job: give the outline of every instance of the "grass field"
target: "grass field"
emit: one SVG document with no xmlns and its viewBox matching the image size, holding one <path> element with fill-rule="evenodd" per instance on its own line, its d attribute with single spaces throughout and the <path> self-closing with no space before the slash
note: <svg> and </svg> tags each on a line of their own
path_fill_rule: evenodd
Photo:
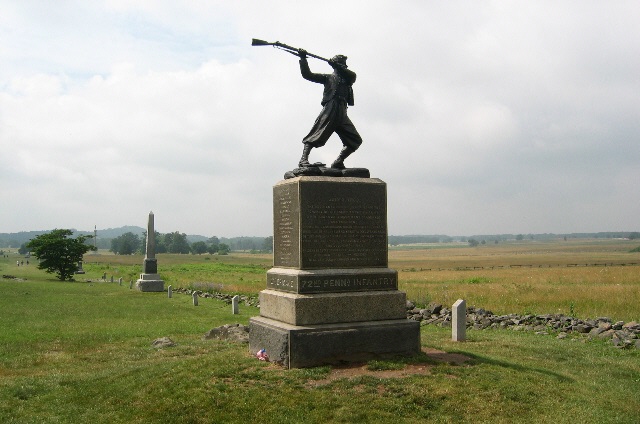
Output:
<svg viewBox="0 0 640 424">
<path fill-rule="evenodd" d="M 449 306 L 459 298 L 467 299 L 467 304 L 489 309 L 496 313 L 532 313 L 536 314 L 559 313 L 585 318 L 607 316 L 617 320 L 640 321 L 640 252 L 628 252 L 638 245 L 638 241 L 601 239 L 587 241 L 578 239 L 569 241 L 504 243 L 496 245 L 478 247 L 398 250 L 390 252 L 390 266 L 398 270 L 401 287 L 407 292 L 409 298 L 424 304 L 434 300 Z"/>
<path fill-rule="evenodd" d="M 486 245 L 473 248 L 462 244 L 401 247 L 394 248 L 389 254 L 390 267 L 399 271 L 399 287 L 407 292 L 408 298 L 423 306 L 432 301 L 451 306 L 459 297 L 467 300 L 467 304 L 487 309 L 499 314 L 513 313 L 526 314 L 562 313 L 585 319 L 606 316 L 615 320 L 640 321 L 640 252 L 628 252 L 638 245 L 638 241 L 602 239 L 585 240 L 572 239 L 547 242 L 527 241 Z M 175 287 L 215 287 L 230 293 L 256 294 L 265 287 L 265 274 L 272 264 L 271 255 L 257 254 L 234 254 L 229 256 L 205 255 L 158 255 L 160 272 L 164 280 Z M 100 255 L 86 254 L 84 268 L 88 273 L 78 279 L 100 279 L 105 272 L 107 277 L 122 278 L 125 284 L 136 280 L 141 271 L 143 256 L 115 256 L 102 251 Z M 7 271 L 18 276 L 30 271 L 13 266 Z"/>
<path fill-rule="evenodd" d="M 229 304 L 205 298 L 194 308 L 189 296 L 130 291 L 128 281 L 137 278 L 142 262 L 141 256 L 86 255 L 85 274 L 75 282 L 59 282 L 33 265 L 17 267 L 14 253 L 0 260 L 0 272 L 23 280 L 0 278 L 0 423 L 149 423 L 248 422 L 280 423 L 437 422 L 636 423 L 640 421 L 640 350 L 619 350 L 604 342 L 571 336 L 566 339 L 505 330 L 469 331 L 467 343 L 451 343 L 449 330 L 428 326 L 422 328 L 422 346 L 471 358 L 464 365 L 436 362 L 426 354 L 413 360 L 371 361 L 371 369 L 407 369 L 418 366 L 423 372 L 392 378 L 381 372 L 342 378 L 329 378 L 336 370 L 329 367 L 288 371 L 254 359 L 243 345 L 201 338 L 207 330 L 225 323 L 243 323 L 259 311 L 243 305 L 240 315 L 231 315 Z M 571 306 L 580 317 L 608 315 L 623 320 L 638 320 L 640 275 L 639 266 L 572 266 L 599 261 L 632 263 L 639 257 L 627 252 L 636 245 L 625 241 L 596 240 L 588 242 L 529 243 L 495 246 L 395 250 L 390 253 L 390 266 L 399 270 L 401 284 L 412 296 L 445 303 L 462 295 L 484 308 L 516 313 L 539 308 L 544 313 Z M 224 291 L 254 293 L 264 288 L 264 272 L 272 265 L 269 255 L 233 255 L 225 257 L 159 255 L 159 270 L 168 285 L 183 286 L 198 282 L 215 284 Z M 178 346 L 157 350 L 150 345 L 153 339 L 170 336 Z M 126 283 L 97 282 L 104 273 Z M 508 265 L 532 265 L 512 268 Z"/>
</svg>

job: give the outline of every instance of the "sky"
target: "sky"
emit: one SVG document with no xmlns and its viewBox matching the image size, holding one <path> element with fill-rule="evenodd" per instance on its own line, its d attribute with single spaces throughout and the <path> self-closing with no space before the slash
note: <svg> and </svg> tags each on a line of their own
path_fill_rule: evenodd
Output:
<svg viewBox="0 0 640 424">
<path fill-rule="evenodd" d="M 0 233 L 63 228 L 98 230 L 129 225 L 146 226 L 148 213 L 154 211 L 156 231 L 222 237 L 272 235 L 272 187 L 299 163 L 304 138 L 321 109 L 322 86 L 302 79 L 296 57 L 273 47 L 251 47 L 251 38 L 282 42 L 324 57 L 347 54 L 349 68 L 357 73 L 355 104 L 348 113 L 365 142 L 345 163 L 347 167 L 363 167 L 387 184 L 389 235 L 440 234 L 451 235 L 640 231 L 640 1 L 466 1 L 390 0 L 301 2 L 297 1 L 28 1 L 0 0 Z M 343 145 L 335 134 L 324 147 L 312 150 L 310 160 L 332 163 Z M 309 58 L 312 72 L 331 73 L 325 62 Z"/>
</svg>

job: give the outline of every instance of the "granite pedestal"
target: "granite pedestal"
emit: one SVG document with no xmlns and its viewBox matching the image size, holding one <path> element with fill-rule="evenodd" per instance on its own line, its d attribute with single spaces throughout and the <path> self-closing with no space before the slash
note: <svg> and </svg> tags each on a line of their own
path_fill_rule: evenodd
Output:
<svg viewBox="0 0 640 424">
<path fill-rule="evenodd" d="M 158 274 L 140 274 L 140 278 L 136 282 L 136 289 L 143 292 L 164 292 L 164 282 Z"/>
<path fill-rule="evenodd" d="M 359 361 L 373 358 L 414 355 L 420 352 L 419 322 L 406 320 L 406 294 L 398 290 L 397 271 L 388 268 L 388 254 L 386 204 L 386 184 L 379 179 L 320 177 L 301 176 L 282 181 L 274 186 L 274 267 L 267 272 L 267 289 L 260 293 L 261 315 L 250 319 L 250 349 L 253 353 L 265 348 L 270 360 L 291 368 L 307 367 L 346 361 Z"/>
<path fill-rule="evenodd" d="M 136 289 L 145 292 L 160 292 L 164 291 L 164 281 L 162 280 L 157 272 L 157 259 L 153 258 L 151 259 L 145 258 L 143 265 L 143 271 L 136 283 Z"/>
</svg>

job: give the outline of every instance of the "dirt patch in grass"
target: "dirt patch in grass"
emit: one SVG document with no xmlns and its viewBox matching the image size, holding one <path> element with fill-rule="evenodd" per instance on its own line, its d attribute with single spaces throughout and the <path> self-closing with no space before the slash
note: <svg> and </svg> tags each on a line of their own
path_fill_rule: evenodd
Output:
<svg viewBox="0 0 640 424">
<path fill-rule="evenodd" d="M 464 355 L 453 353 L 449 353 L 435 349 L 425 347 L 421 349 L 428 357 L 438 362 L 447 363 L 455 365 L 462 365 L 472 359 Z"/>
<path fill-rule="evenodd" d="M 342 365 L 332 366 L 330 373 L 326 378 L 315 380 L 311 380 L 306 385 L 310 387 L 316 387 L 328 384 L 336 380 L 343 379 L 350 379 L 365 375 L 374 377 L 387 379 L 396 378 L 402 378 L 415 375 L 428 375 L 434 366 L 432 362 L 441 363 L 445 363 L 455 365 L 463 365 L 472 359 L 462 354 L 450 353 L 427 347 L 423 347 L 422 352 L 432 361 L 426 361 L 423 363 L 412 363 L 404 365 L 401 369 L 385 370 L 371 370 L 368 363 L 351 363 Z"/>
</svg>

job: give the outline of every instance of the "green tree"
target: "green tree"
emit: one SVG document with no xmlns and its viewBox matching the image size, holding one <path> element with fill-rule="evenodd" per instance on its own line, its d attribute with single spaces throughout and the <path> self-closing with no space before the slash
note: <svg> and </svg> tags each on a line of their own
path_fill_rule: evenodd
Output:
<svg viewBox="0 0 640 424">
<path fill-rule="evenodd" d="M 227 255 L 230 251 L 231 250 L 229 246 L 228 245 L 224 243 L 220 243 L 218 249 L 218 254 L 221 255 Z"/>
<path fill-rule="evenodd" d="M 18 253 L 22 255 L 24 255 L 29 252 L 29 251 L 27 247 L 27 243 L 23 243 L 18 250 Z"/>
<path fill-rule="evenodd" d="M 111 246 L 110 251 L 122 255 L 130 255 L 140 250 L 141 243 L 142 244 L 139 236 L 131 232 L 127 232 L 111 240 Z"/>
<path fill-rule="evenodd" d="M 191 252 L 194 254 L 202 254 L 207 252 L 208 247 L 204 241 L 196 241 L 198 242 L 194 242 L 191 246 Z"/>
<path fill-rule="evenodd" d="M 63 281 L 67 280 L 71 281 L 76 270 L 78 270 L 78 264 L 83 258 L 83 256 L 87 251 L 95 249 L 91 246 L 84 243 L 86 240 L 94 237 L 90 235 L 79 236 L 75 238 L 69 238 L 74 233 L 68 229 L 55 229 L 49 233 L 37 236 L 28 242 L 27 246 L 30 250 L 40 261 L 38 268 L 46 270 L 49 273 L 55 273 L 58 279 Z"/>
<path fill-rule="evenodd" d="M 173 253 L 186 254 L 190 253 L 190 247 L 185 233 L 180 233 L 176 230 L 175 232 L 164 234 L 163 241 L 168 253 Z"/>
<path fill-rule="evenodd" d="M 219 248 L 220 242 L 218 238 L 219 237 L 213 236 L 207 240 L 208 245 L 209 243 L 208 249 L 208 253 L 213 254 L 217 252 Z"/>
<path fill-rule="evenodd" d="M 479 245 L 479 242 L 475 239 L 472 238 L 468 240 L 468 244 L 472 247 L 475 247 Z"/>
</svg>

